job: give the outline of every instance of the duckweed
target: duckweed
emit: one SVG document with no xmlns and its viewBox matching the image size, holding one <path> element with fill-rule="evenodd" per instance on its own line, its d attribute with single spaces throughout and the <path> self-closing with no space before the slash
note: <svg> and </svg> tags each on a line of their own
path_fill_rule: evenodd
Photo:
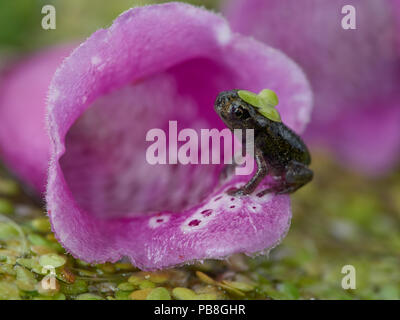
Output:
<svg viewBox="0 0 400 320">
<path fill-rule="evenodd" d="M 241 255 L 234 256 L 234 260 L 239 262 L 209 260 L 201 264 L 155 272 L 142 272 L 124 260 L 116 263 L 92 264 L 76 259 L 65 253 L 51 232 L 49 221 L 42 209 L 34 203 L 27 203 L 26 195 L 22 201 L 16 196 L 22 189 L 0 171 L 0 239 L 0 300 L 12 299 L 57 300 L 73 299 L 86 300 L 159 300 L 163 299 L 194 300 L 239 299 L 400 299 L 400 286 L 397 281 L 400 277 L 399 261 L 400 239 L 397 231 L 400 227 L 400 210 L 398 194 L 400 189 L 400 171 L 388 177 L 371 181 L 340 168 L 325 157 L 316 155 L 314 161 L 315 180 L 293 195 L 293 218 L 291 228 L 284 242 L 270 253 L 269 257 L 263 256 L 252 258 Z M 343 290 L 340 286 L 342 278 L 341 267 L 350 263 L 357 269 L 357 290 Z M 56 268 L 55 288 L 50 290 L 41 286 L 41 280 L 50 273 L 42 268 L 49 264 Z M 346 176 L 346 179 L 336 179 L 335 176 Z"/>
<path fill-rule="evenodd" d="M 245 292 L 249 292 L 254 290 L 254 286 L 243 282 L 233 281 L 226 281 L 225 279 L 222 283 L 238 290 Z"/>
<path fill-rule="evenodd" d="M 147 297 L 153 289 L 151 288 L 145 288 L 147 289 L 142 289 L 134 291 L 129 295 L 130 299 L 135 300 L 146 300 L 147 298 Z"/>
<path fill-rule="evenodd" d="M 124 291 L 132 291 L 134 290 L 136 286 L 134 284 L 127 282 L 123 282 L 118 285 L 118 289 Z"/>
<path fill-rule="evenodd" d="M 21 266 L 17 266 L 15 267 L 16 273 L 16 282 L 15 282 L 19 289 L 25 291 L 35 291 L 36 287 L 37 281 L 33 273 Z"/>
<path fill-rule="evenodd" d="M 171 300 L 171 297 L 169 292 L 166 288 L 162 287 L 159 287 L 154 289 L 147 295 L 146 300 Z"/>
<path fill-rule="evenodd" d="M 149 280 L 143 280 L 139 283 L 139 287 L 140 289 L 155 288 L 155 284 Z"/>
<path fill-rule="evenodd" d="M 78 279 L 72 283 L 61 283 L 61 291 L 68 295 L 76 295 L 80 294 L 85 293 L 88 291 L 88 285 L 86 281 Z"/>
<path fill-rule="evenodd" d="M 124 291 L 120 290 L 115 293 L 115 299 L 118 300 L 131 300 L 131 296 L 130 298 L 131 292 L 127 291 Z"/>
<path fill-rule="evenodd" d="M 40 255 L 39 262 L 42 267 L 51 266 L 55 268 L 57 268 L 62 266 L 66 263 L 67 259 L 62 256 L 55 254 L 51 254 L 45 254 L 41 256 Z"/>
<path fill-rule="evenodd" d="M 76 297 L 77 300 L 105 300 L 100 296 L 95 294 L 89 293 L 83 293 L 85 294 L 81 294 Z"/>
<path fill-rule="evenodd" d="M 196 300 L 197 296 L 195 292 L 193 290 L 186 288 L 180 287 L 172 289 L 172 293 L 173 297 L 178 300 Z"/>
</svg>

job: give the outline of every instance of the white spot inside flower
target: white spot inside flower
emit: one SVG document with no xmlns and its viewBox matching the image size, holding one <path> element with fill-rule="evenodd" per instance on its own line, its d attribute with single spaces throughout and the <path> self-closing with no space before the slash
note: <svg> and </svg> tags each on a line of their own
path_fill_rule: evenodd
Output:
<svg viewBox="0 0 400 320">
<path fill-rule="evenodd" d="M 170 215 L 165 214 L 163 215 L 158 215 L 150 218 L 149 221 L 149 227 L 152 229 L 154 229 L 168 222 L 170 218 Z"/>
<path fill-rule="evenodd" d="M 235 214 L 239 212 L 246 212 L 249 218 L 249 222 L 257 232 L 257 229 L 253 222 L 252 214 L 261 214 L 264 212 L 264 208 L 267 203 L 273 199 L 274 195 L 269 193 L 268 193 L 261 197 L 256 196 L 246 197 L 237 197 L 227 194 L 228 189 L 233 187 L 238 188 L 242 186 L 244 182 L 239 182 L 234 185 L 231 185 L 222 190 L 221 193 L 210 199 L 207 204 L 199 208 L 181 224 L 181 232 L 186 233 L 193 232 L 203 228 L 213 220 L 221 213 L 230 213 L 226 216 L 229 220 L 229 214 Z"/>
<path fill-rule="evenodd" d="M 226 205 L 226 209 L 229 211 L 237 211 L 242 205 L 242 201 L 237 197 L 235 197 L 231 196 L 230 198 L 229 196 L 228 203 Z"/>
<path fill-rule="evenodd" d="M 270 201 L 271 201 L 274 196 L 272 193 L 266 193 L 266 194 L 260 197 L 258 196 L 254 197 L 253 202 L 257 208 L 257 205 L 260 206 L 260 210 L 262 206 Z M 259 212 L 263 212 L 261 211 L 256 211 Z"/>
<path fill-rule="evenodd" d="M 187 219 L 184 222 L 181 227 L 181 230 L 185 233 L 197 230 L 202 228 L 205 226 L 216 216 L 215 211 L 212 207 L 206 205 L 206 206 L 200 208 L 192 215 Z"/>
<path fill-rule="evenodd" d="M 260 213 L 262 208 L 262 206 L 256 203 L 255 203 L 251 205 L 250 205 L 248 209 L 251 213 Z"/>
<path fill-rule="evenodd" d="M 101 58 L 97 56 L 93 56 L 91 59 L 91 61 L 92 65 L 96 65 L 100 64 L 102 60 Z"/>
<path fill-rule="evenodd" d="M 225 45 L 229 43 L 231 39 L 232 35 L 232 33 L 228 25 L 226 24 L 220 24 L 222 25 L 218 25 L 216 29 L 216 33 L 217 39 L 220 45 Z"/>
</svg>

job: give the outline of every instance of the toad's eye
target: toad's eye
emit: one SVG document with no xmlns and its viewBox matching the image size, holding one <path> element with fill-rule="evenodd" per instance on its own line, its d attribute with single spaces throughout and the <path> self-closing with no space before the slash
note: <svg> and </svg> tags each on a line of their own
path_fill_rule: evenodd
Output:
<svg viewBox="0 0 400 320">
<path fill-rule="evenodd" d="M 236 118 L 241 119 L 246 119 L 250 117 L 249 111 L 240 106 L 238 106 L 234 108 L 233 112 Z"/>
</svg>

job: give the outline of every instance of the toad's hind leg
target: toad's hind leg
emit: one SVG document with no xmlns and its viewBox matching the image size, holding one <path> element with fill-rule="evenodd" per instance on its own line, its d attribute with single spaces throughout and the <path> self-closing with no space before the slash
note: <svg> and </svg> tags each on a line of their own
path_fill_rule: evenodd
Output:
<svg viewBox="0 0 400 320">
<path fill-rule="evenodd" d="M 233 188 L 233 189 L 228 190 L 228 194 L 231 195 L 235 196 L 242 195 L 246 195 L 252 193 L 266 176 L 268 171 L 267 163 L 265 161 L 261 152 L 256 150 L 255 157 L 257 165 L 257 169 L 256 172 L 252 178 L 242 187 L 238 189 Z"/>
<path fill-rule="evenodd" d="M 260 197 L 268 193 L 272 192 L 277 194 L 281 194 L 292 193 L 312 180 L 313 176 L 313 171 L 308 168 L 305 164 L 296 161 L 292 161 L 287 165 L 285 169 L 285 173 L 281 182 L 277 185 L 269 188 L 262 191 L 257 194 Z"/>
</svg>

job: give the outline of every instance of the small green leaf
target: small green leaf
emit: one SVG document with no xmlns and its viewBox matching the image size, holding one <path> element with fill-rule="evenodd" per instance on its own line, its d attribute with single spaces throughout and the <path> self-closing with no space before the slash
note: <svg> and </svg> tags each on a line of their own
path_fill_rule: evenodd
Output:
<svg viewBox="0 0 400 320">
<path fill-rule="evenodd" d="M 129 277 L 128 282 L 133 284 L 135 285 L 139 285 L 141 283 L 142 279 L 134 275 L 133 275 Z"/>
<path fill-rule="evenodd" d="M 155 288 L 155 284 L 152 282 L 148 280 L 142 280 L 139 284 L 140 289 Z"/>
<path fill-rule="evenodd" d="M 193 290 L 186 288 L 182 287 L 178 287 L 173 289 L 172 294 L 176 300 L 196 300 L 197 296 L 195 292 Z"/>
<path fill-rule="evenodd" d="M 35 291 L 36 289 L 37 280 L 36 280 L 34 275 L 28 270 L 23 267 L 19 266 L 18 266 L 14 269 L 16 269 L 16 284 L 18 288 L 24 291 Z"/>
<path fill-rule="evenodd" d="M 42 268 L 37 258 L 20 258 L 16 260 L 16 263 L 36 273 L 40 274 L 44 273 L 42 271 Z"/>
<path fill-rule="evenodd" d="M 261 107 L 261 104 L 260 97 L 256 94 L 250 91 L 244 90 L 239 90 L 238 92 L 238 96 L 244 101 L 253 106 L 257 107 Z"/>
<path fill-rule="evenodd" d="M 55 251 L 63 252 L 63 249 L 59 243 L 50 241 L 45 238 L 44 237 L 34 233 L 30 233 L 32 234 L 28 234 L 27 237 L 29 241 L 32 245 L 39 246 L 47 247 L 52 250 Z"/>
<path fill-rule="evenodd" d="M 13 283 L 5 281 L 0 280 L 0 300 L 19 300 L 20 298 L 19 292 L 18 288 L 15 283 Z"/>
<path fill-rule="evenodd" d="M 51 254 L 46 254 L 41 256 L 39 259 L 39 261 L 40 265 L 44 267 L 49 266 L 56 268 L 63 266 L 66 262 L 66 258 L 62 256 L 56 254 L 50 253 Z"/>
<path fill-rule="evenodd" d="M 151 288 L 145 288 L 147 289 L 142 289 L 134 291 L 133 292 L 129 294 L 130 299 L 133 300 L 146 300 L 147 297 L 153 289 Z"/>
<path fill-rule="evenodd" d="M 279 102 L 278 98 L 275 92 L 271 90 L 267 89 L 263 89 L 258 95 L 252 92 L 245 90 L 239 90 L 238 93 L 239 97 L 244 101 L 257 108 L 258 112 L 267 118 L 273 121 L 277 122 L 281 122 L 281 119 L 279 113 L 275 108 L 275 107 Z"/>
<path fill-rule="evenodd" d="M 278 98 L 275 92 L 271 90 L 267 89 L 263 89 L 258 95 L 262 102 L 273 107 L 277 106 L 279 102 Z"/>
<path fill-rule="evenodd" d="M 171 297 L 167 289 L 163 287 L 159 287 L 154 289 L 147 295 L 146 300 L 171 300 Z"/>
<path fill-rule="evenodd" d="M 227 285 L 232 287 L 241 291 L 248 292 L 254 290 L 254 286 L 243 282 L 234 281 L 230 281 L 224 280 L 222 282 Z"/>
<path fill-rule="evenodd" d="M 118 289 L 124 291 L 128 291 L 130 292 L 134 290 L 135 289 L 135 285 L 131 283 L 127 282 L 123 282 L 118 285 Z"/>
<path fill-rule="evenodd" d="M 1 274 L 14 275 L 12 276 L 16 275 L 16 271 L 14 269 L 12 265 L 8 264 L 6 264 L 0 263 L 0 276 Z"/>
<path fill-rule="evenodd" d="M 129 291 L 124 291 L 120 290 L 116 292 L 115 293 L 115 299 L 118 300 L 131 300 L 130 296 L 131 292 Z"/>
<path fill-rule="evenodd" d="M 77 279 L 74 283 L 70 284 L 61 283 L 61 290 L 66 294 L 71 295 L 75 295 L 85 293 L 88 291 L 88 287 L 87 283 L 83 280 Z"/>
<path fill-rule="evenodd" d="M 66 296 L 62 293 L 60 293 L 56 294 L 54 297 L 53 295 L 53 300 L 66 300 Z"/>
<path fill-rule="evenodd" d="M 281 119 L 279 114 L 277 110 L 271 107 L 262 107 L 261 109 L 260 107 L 258 111 L 265 117 L 273 121 L 277 122 L 281 122 Z"/>
<path fill-rule="evenodd" d="M 101 296 L 94 294 L 88 293 L 85 293 L 78 295 L 76 299 L 79 300 L 104 300 Z"/>
<path fill-rule="evenodd" d="M 5 223 L 0 222 L 0 240 L 7 240 L 20 237 L 18 232 L 13 225 L 12 225 Z"/>
</svg>

